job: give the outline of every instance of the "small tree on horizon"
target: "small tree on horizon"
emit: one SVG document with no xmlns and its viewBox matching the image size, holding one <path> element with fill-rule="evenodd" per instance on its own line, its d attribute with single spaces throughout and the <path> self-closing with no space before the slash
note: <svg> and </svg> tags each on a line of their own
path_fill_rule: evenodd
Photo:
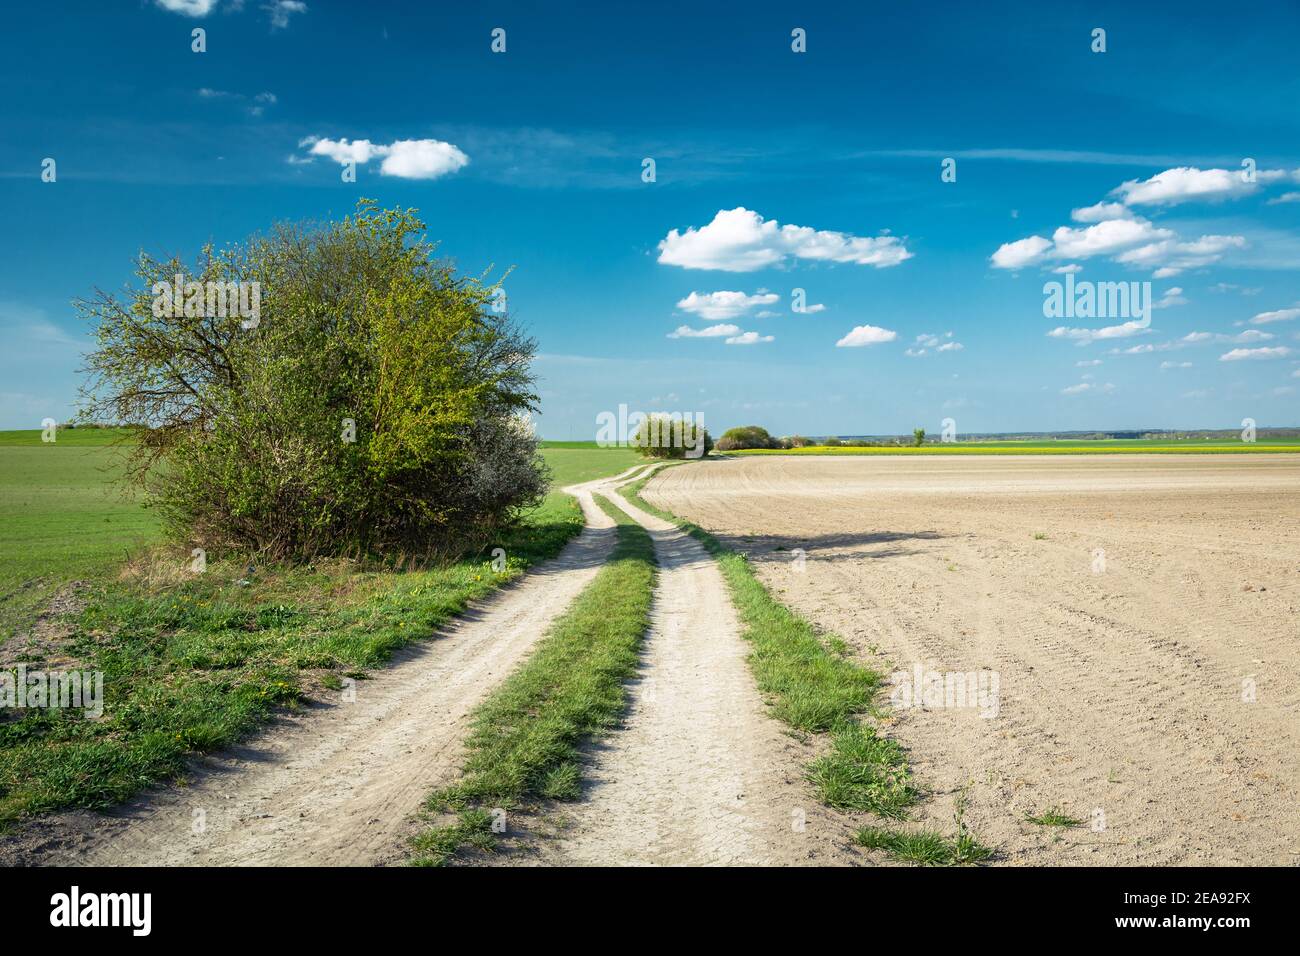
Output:
<svg viewBox="0 0 1300 956">
<path fill-rule="evenodd" d="M 719 438 L 716 446 L 719 451 L 725 451 L 751 449 L 767 449 L 780 447 L 778 443 L 764 427 L 755 425 L 731 427 Z"/>
<path fill-rule="evenodd" d="M 663 413 L 652 413 L 638 425 L 632 443 L 644 457 L 675 460 L 704 457 L 713 449 L 714 443 L 706 428 L 699 423 Z"/>
<path fill-rule="evenodd" d="M 915 428 L 913 432 L 914 442 L 915 446 L 919 447 L 923 445 L 925 440 L 926 432 L 924 428 Z"/>
</svg>

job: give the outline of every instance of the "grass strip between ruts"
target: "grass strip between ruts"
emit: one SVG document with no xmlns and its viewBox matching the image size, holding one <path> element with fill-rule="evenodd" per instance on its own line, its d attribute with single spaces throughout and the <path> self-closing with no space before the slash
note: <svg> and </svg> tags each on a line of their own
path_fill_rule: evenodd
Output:
<svg viewBox="0 0 1300 956">
<path fill-rule="evenodd" d="M 649 625 L 656 570 L 653 543 L 648 533 L 605 499 L 595 495 L 596 503 L 616 521 L 617 542 L 608 561 L 572 604 L 549 628 L 525 662 L 477 709 L 466 746 L 468 753 L 460 781 L 430 796 L 426 807 L 433 812 L 457 812 L 455 823 L 432 826 L 413 839 L 412 865 L 444 865 L 464 845 L 489 850 L 496 844 L 492 827 L 494 811 L 507 811 L 540 799 L 573 800 L 580 795 L 582 768 L 581 745 L 616 728 L 626 710 L 626 682 L 636 674 L 642 642 Z"/>
</svg>

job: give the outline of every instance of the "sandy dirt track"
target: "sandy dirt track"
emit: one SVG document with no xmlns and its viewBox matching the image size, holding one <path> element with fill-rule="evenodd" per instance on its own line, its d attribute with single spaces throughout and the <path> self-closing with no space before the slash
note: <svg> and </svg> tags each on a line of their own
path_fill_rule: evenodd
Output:
<svg viewBox="0 0 1300 956">
<path fill-rule="evenodd" d="M 711 461 L 668 470 L 646 486 L 647 500 L 700 523 L 752 557 L 759 575 L 779 597 L 817 623 L 842 634 L 862 660 L 887 670 L 998 673 L 997 716 L 982 718 L 978 707 L 895 707 L 890 731 L 909 749 L 919 781 L 932 791 L 917 820 L 951 832 L 954 796 L 966 789 L 968 825 L 1009 864 L 1300 864 L 1300 456 L 1158 456 L 1106 457 L 773 457 Z M 1024 819 L 1054 806 L 1088 822 L 1084 827 L 1052 831 Z"/>
<path fill-rule="evenodd" d="M 747 649 L 727 587 L 716 564 L 698 543 L 672 525 L 627 503 L 609 484 L 599 490 L 651 532 L 660 568 L 641 672 L 630 688 L 630 707 L 624 726 L 591 750 L 582 802 L 554 809 L 548 835 L 528 848 L 530 852 L 482 862 L 564 865 L 826 865 L 862 859 L 850 846 L 853 833 L 850 821 L 821 808 L 802 776 L 804 766 L 814 755 L 811 744 L 793 739 L 779 722 L 768 716 L 746 661 Z"/>
<path fill-rule="evenodd" d="M 0 843 L 0 863 L 29 865 L 374 865 L 401 861 L 409 838 L 418 828 L 413 816 L 430 790 L 450 782 L 459 769 L 468 715 L 520 662 L 549 625 L 593 578 L 613 547 L 612 521 L 593 505 L 584 485 L 570 489 L 582 503 L 588 528 L 559 555 L 459 618 L 433 639 L 404 650 L 395 664 L 356 684 L 356 701 L 316 705 L 301 715 L 285 719 L 242 746 L 198 762 L 187 786 L 165 787 L 107 814 L 69 813 L 38 820 Z M 196 811 L 201 812 L 202 828 L 196 833 Z"/>
</svg>

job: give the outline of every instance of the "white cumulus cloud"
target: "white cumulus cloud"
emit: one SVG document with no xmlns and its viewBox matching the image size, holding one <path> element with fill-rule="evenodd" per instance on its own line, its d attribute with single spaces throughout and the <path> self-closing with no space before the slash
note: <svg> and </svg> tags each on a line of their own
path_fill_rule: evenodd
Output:
<svg viewBox="0 0 1300 956">
<path fill-rule="evenodd" d="M 387 148 L 388 152 L 381 164 L 381 174 L 409 179 L 431 179 L 457 171 L 465 166 L 469 160 L 465 153 L 452 144 L 431 139 L 397 141 Z"/>
<path fill-rule="evenodd" d="M 1129 205 L 1171 205 L 1192 200 L 1219 200 L 1244 196 L 1258 188 L 1257 183 L 1244 182 L 1241 170 L 1212 169 L 1204 170 L 1193 167 L 1177 167 L 1165 170 L 1146 180 L 1128 180 L 1114 190 Z"/>
<path fill-rule="evenodd" d="M 1075 222 L 1094 223 L 1105 220 L 1126 218 L 1132 215 L 1123 203 L 1109 203 L 1103 201 L 1087 207 L 1072 209 L 1071 217 Z"/>
<path fill-rule="evenodd" d="M 689 227 L 683 233 L 674 228 L 658 245 L 660 263 L 691 269 L 711 269 L 734 272 L 747 272 L 778 265 L 790 259 L 851 263 L 883 268 L 897 265 L 913 256 L 897 236 L 864 237 L 788 224 L 784 225 L 743 207 L 730 210 L 719 210 L 711 222 L 699 228 Z"/>
<path fill-rule="evenodd" d="M 204 17 L 214 9 L 217 4 L 217 0 L 155 0 L 156 5 L 160 8 L 187 16 L 198 18 Z"/>
<path fill-rule="evenodd" d="M 1051 241 L 1037 235 L 1001 245 L 990 258 L 995 268 L 1016 269 L 1035 264 L 1040 261 L 1052 247 Z"/>
<path fill-rule="evenodd" d="M 1054 250 L 1053 256 L 1061 258 L 1085 258 L 1101 255 L 1110 255 L 1139 244 L 1173 238 L 1177 235 L 1171 230 L 1156 227 L 1147 220 L 1139 218 L 1106 219 L 1084 228 L 1060 227 L 1053 233 Z"/>
<path fill-rule="evenodd" d="M 693 292 L 677 302 L 676 306 L 679 310 L 695 314 L 706 320 L 718 320 L 738 317 L 759 306 L 771 305 L 779 301 L 779 295 L 772 293 L 749 295 L 743 292 L 726 290 L 706 293 Z"/>
<path fill-rule="evenodd" d="M 452 144 L 432 139 L 400 140 L 388 145 L 373 143 L 367 139 L 350 141 L 346 138 L 338 140 L 311 136 L 299 142 L 300 147 L 309 147 L 310 155 L 326 157 L 341 164 L 353 162 L 363 165 L 382 156 L 380 174 L 410 179 L 433 179 L 457 171 L 469 163 L 469 156 Z"/>
<path fill-rule="evenodd" d="M 872 325 L 862 325 L 854 328 L 836 343 L 837 347 L 858 347 L 884 343 L 894 341 L 897 337 L 897 332 Z"/>
</svg>

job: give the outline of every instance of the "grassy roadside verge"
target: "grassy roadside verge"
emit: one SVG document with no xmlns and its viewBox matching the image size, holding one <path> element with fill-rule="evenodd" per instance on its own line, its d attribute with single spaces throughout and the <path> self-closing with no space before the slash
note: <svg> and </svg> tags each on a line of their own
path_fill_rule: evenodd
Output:
<svg viewBox="0 0 1300 956">
<path fill-rule="evenodd" d="M 308 566 L 263 568 L 250 575 L 243 563 L 212 563 L 202 575 L 166 568 L 155 581 L 153 566 L 126 580 L 103 582 L 89 587 L 86 606 L 65 623 L 66 632 L 28 653 L 28 669 L 102 671 L 103 717 L 92 721 L 77 710 L 35 709 L 0 712 L 0 827 L 25 816 L 67 808 L 101 808 L 126 799 L 141 788 L 180 775 L 188 757 L 232 744 L 270 718 L 277 707 L 295 707 L 311 694 L 328 695 L 342 687 L 342 677 L 363 679 L 367 670 L 384 666 L 398 647 L 428 638 L 447 621 L 539 561 L 558 553 L 584 523 L 575 502 L 558 495 L 501 545 L 508 556 L 499 572 L 486 554 L 424 569 L 388 569 L 360 566 L 348 560 L 321 561 Z"/>
<path fill-rule="evenodd" d="M 752 646 L 749 663 L 775 717 L 800 732 L 828 734 L 829 749 L 805 769 L 821 802 L 835 810 L 871 813 L 888 821 L 903 821 L 920 794 L 911 777 L 905 753 L 894 740 L 881 736 L 868 721 L 884 675 L 848 660 L 846 644 L 835 635 L 820 635 L 810 622 L 775 600 L 755 575 L 744 555 L 729 549 L 701 527 L 645 502 L 640 493 L 657 470 L 618 489 L 636 507 L 676 524 L 702 544 L 717 561 L 743 625 L 743 636 Z M 858 843 L 869 849 L 882 849 L 902 859 L 929 864 L 962 864 L 979 862 L 992 854 L 966 831 L 959 804 L 956 816 L 957 834 L 951 839 L 935 832 L 909 832 L 893 826 L 864 828 L 858 835 Z"/>
<path fill-rule="evenodd" d="M 454 823 L 432 826 L 413 840 L 413 865 L 445 865 L 463 845 L 490 850 L 496 841 L 491 828 L 493 809 L 509 810 L 540 799 L 570 800 L 579 797 L 581 772 L 578 744 L 607 732 L 619 723 L 626 704 L 625 682 L 635 674 L 641 642 L 648 627 L 656 571 L 652 540 L 647 532 L 599 495 L 595 502 L 616 521 L 617 544 L 608 562 L 566 612 L 554 622 L 529 657 L 476 712 L 467 745 L 468 755 L 460 781 L 428 798 L 429 811 L 458 814 Z"/>
<path fill-rule="evenodd" d="M 540 561 L 556 555 L 584 525 L 575 499 L 556 491 L 513 532 L 494 543 L 505 551 L 505 560 L 494 567 L 491 549 L 420 569 L 395 559 L 380 565 L 333 558 L 304 566 L 258 567 L 251 575 L 244 561 L 210 562 L 202 575 L 186 571 L 188 555 L 161 549 L 139 556 L 119 574 L 124 555 L 87 542 L 82 527 L 96 515 L 112 473 L 85 465 L 95 497 L 62 534 L 68 551 L 86 566 L 44 553 L 33 537 L 27 543 L 45 563 L 13 568 L 14 577 L 62 583 L 74 572 L 83 579 L 75 606 L 0 644 L 0 671 L 24 661 L 30 669 L 97 671 L 103 674 L 103 717 L 92 721 L 79 710 L 0 708 L 0 831 L 22 818 L 63 809 L 108 807 L 155 783 L 178 777 L 192 756 L 230 745 L 255 730 L 279 709 L 337 693 L 344 678 L 363 679 L 368 670 L 384 666 L 398 647 L 428 638 L 448 620 Z M 556 486 L 624 470 L 638 456 L 592 449 L 546 449 Z M 64 450 L 59 446 L 33 449 L 42 464 L 30 474 L 5 472 L 16 480 L 0 485 L 0 506 L 22 507 L 27 489 L 65 470 L 75 447 Z M 29 449 L 0 448 L 2 455 Z"/>
</svg>

